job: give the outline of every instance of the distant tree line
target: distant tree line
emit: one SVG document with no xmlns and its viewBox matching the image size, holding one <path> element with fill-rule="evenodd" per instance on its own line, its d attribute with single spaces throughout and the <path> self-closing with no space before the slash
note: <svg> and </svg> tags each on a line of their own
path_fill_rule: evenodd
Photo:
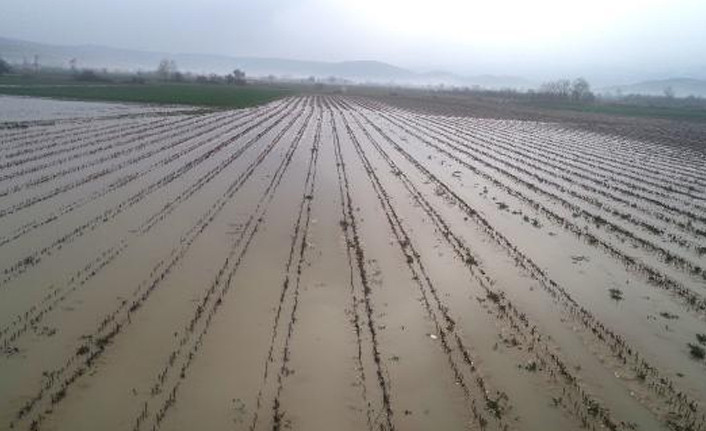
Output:
<svg viewBox="0 0 706 431">
<path fill-rule="evenodd" d="M 648 107 L 682 108 L 693 109 L 706 109 L 706 98 L 695 96 L 677 97 L 668 93 L 661 95 L 645 95 L 631 94 L 616 96 L 607 99 L 614 103 L 629 105 Z"/>
<path fill-rule="evenodd" d="M 55 67 L 41 68 L 44 75 L 64 76 L 75 81 L 94 83 L 120 83 L 145 84 L 150 81 L 181 82 L 191 82 L 211 84 L 234 85 L 242 86 L 247 84 L 246 73 L 240 69 L 235 69 L 231 72 L 226 74 L 197 74 L 180 72 L 175 61 L 170 59 L 162 59 L 154 70 L 149 72 L 110 72 L 106 69 L 94 69 L 88 68 L 78 69 L 78 59 L 72 58 L 68 60 L 68 68 Z M 13 66 L 0 56 L 0 75 L 12 73 L 21 73 L 26 76 L 31 71 L 33 75 L 39 73 L 38 56 L 35 56 L 35 67 L 30 67 L 30 63 L 26 61 L 21 65 Z M 269 77 L 269 82 L 274 82 L 274 77 Z"/>
<path fill-rule="evenodd" d="M 593 102 L 596 96 L 591 92 L 590 85 L 586 79 L 579 77 L 572 81 L 566 79 L 544 82 L 535 93 L 538 98 L 541 98 L 564 101 L 569 101 L 581 103 Z"/>
<path fill-rule="evenodd" d="M 436 86 L 436 91 L 444 92 L 473 94 L 485 97 L 521 101 L 546 101 L 559 102 L 582 103 L 582 104 L 595 102 L 598 98 L 591 90 L 589 82 L 584 78 L 579 77 L 573 80 L 563 79 L 545 82 L 536 89 L 520 90 L 514 88 L 492 89 L 488 89 L 477 85 L 470 87 L 456 87 L 446 88 L 442 85 Z"/>
<path fill-rule="evenodd" d="M 141 72 L 125 74 L 117 73 L 110 74 L 107 70 L 98 71 L 91 69 L 78 70 L 76 66 L 77 60 L 72 58 L 69 62 L 71 74 L 74 80 L 85 82 L 123 82 L 127 79 L 129 83 L 136 84 L 145 84 L 149 81 L 157 80 L 167 82 L 191 82 L 211 84 L 219 84 L 246 85 L 247 81 L 245 72 L 239 69 L 235 69 L 230 73 L 224 75 L 212 74 L 201 74 L 183 73 L 179 71 L 175 60 L 165 59 L 161 60 L 154 71 L 150 72 Z"/>
<path fill-rule="evenodd" d="M 239 69 L 235 69 L 231 73 L 223 75 L 213 74 L 205 75 L 201 74 L 197 75 L 184 74 L 179 71 L 174 60 L 164 59 L 160 61 L 155 72 L 157 77 L 161 80 L 166 81 L 182 82 L 187 81 L 194 81 L 200 83 L 224 84 L 242 85 L 246 85 L 246 77 L 245 72 Z"/>
<path fill-rule="evenodd" d="M 489 89 L 478 86 L 466 87 L 452 87 L 446 88 L 439 86 L 428 89 L 436 93 L 465 94 L 498 100 L 529 102 L 550 102 L 607 105 L 625 105 L 655 108 L 679 108 L 699 110 L 706 109 L 706 98 L 692 95 L 684 97 L 676 97 L 674 90 L 670 87 L 666 87 L 661 95 L 623 94 L 595 94 L 590 90 L 590 86 L 582 77 L 573 81 L 563 80 L 546 82 L 537 89 L 521 90 L 511 88 L 497 89 Z M 389 95 L 397 95 L 397 91 L 391 91 Z"/>
<path fill-rule="evenodd" d="M 536 89 L 520 90 L 513 88 L 493 89 L 489 89 L 478 86 L 457 88 L 456 86 L 445 90 L 443 86 L 437 86 L 437 91 L 457 93 L 466 93 L 493 98 L 499 98 L 513 100 L 536 101 L 550 101 L 584 103 L 590 103 L 596 101 L 597 97 L 591 90 L 589 82 L 583 78 L 577 78 L 574 80 L 562 79 L 543 83 Z"/>
</svg>

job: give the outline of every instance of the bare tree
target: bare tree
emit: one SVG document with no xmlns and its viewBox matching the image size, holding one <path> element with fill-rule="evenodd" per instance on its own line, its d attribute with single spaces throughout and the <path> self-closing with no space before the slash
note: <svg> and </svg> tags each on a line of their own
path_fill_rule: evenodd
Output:
<svg viewBox="0 0 706 431">
<path fill-rule="evenodd" d="M 173 77 L 178 71 L 176 63 L 174 60 L 169 60 L 169 62 L 168 64 L 170 77 Z"/>
<path fill-rule="evenodd" d="M 160 78 L 164 80 L 168 80 L 173 77 L 176 72 L 177 74 L 177 67 L 175 61 L 167 59 L 162 59 L 159 64 L 157 70 L 157 74 Z"/>
<path fill-rule="evenodd" d="M 246 77 L 245 72 L 239 69 L 235 69 L 232 73 L 233 78 L 233 82 L 237 85 L 245 85 L 246 81 Z"/>
<path fill-rule="evenodd" d="M 0 59 L 0 75 L 7 74 L 5 73 L 9 73 L 13 70 L 12 69 L 9 63 L 3 59 L 1 57 Z"/>
<path fill-rule="evenodd" d="M 589 101 L 593 99 L 593 94 L 590 90 L 590 86 L 588 82 L 585 78 L 579 77 L 574 80 L 572 84 L 571 91 L 571 98 L 576 102 L 585 102 Z"/>
<path fill-rule="evenodd" d="M 663 93 L 665 97 L 671 99 L 675 97 L 675 93 L 674 89 L 670 86 L 668 86 L 664 88 Z"/>
<path fill-rule="evenodd" d="M 539 89 L 539 93 L 554 99 L 568 99 L 570 93 L 571 85 L 570 80 L 563 80 L 549 81 L 542 84 Z"/>
<path fill-rule="evenodd" d="M 241 70 L 239 69 L 235 69 L 231 74 L 227 74 L 225 77 L 226 83 L 230 84 L 241 85 L 245 85 L 246 82 L 245 77 L 245 73 Z"/>
<path fill-rule="evenodd" d="M 582 78 L 576 78 L 573 82 L 566 79 L 562 79 L 554 81 L 549 81 L 542 84 L 536 94 L 540 97 L 558 100 L 572 100 L 578 102 L 587 102 L 593 100 L 594 96 L 590 89 L 590 85 L 586 79 Z"/>
<path fill-rule="evenodd" d="M 564 80 L 560 80 L 556 81 L 557 93 L 560 97 L 564 98 L 568 98 L 570 91 L 571 86 L 571 82 L 567 79 L 562 79 Z"/>
</svg>

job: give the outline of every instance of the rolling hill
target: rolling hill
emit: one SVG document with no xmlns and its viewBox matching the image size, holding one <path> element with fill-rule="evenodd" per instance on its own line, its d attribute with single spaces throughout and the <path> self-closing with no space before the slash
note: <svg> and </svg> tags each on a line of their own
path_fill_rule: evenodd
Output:
<svg viewBox="0 0 706 431">
<path fill-rule="evenodd" d="M 11 63 L 20 65 L 25 62 L 32 63 L 36 54 L 40 66 L 68 68 L 70 59 L 76 58 L 78 68 L 99 69 L 106 69 L 118 71 L 153 71 L 162 59 L 166 58 L 176 61 L 179 70 L 195 73 L 228 73 L 237 67 L 243 70 L 250 76 L 266 76 L 270 75 L 297 79 L 313 76 L 320 79 L 334 77 L 361 83 L 365 82 L 387 84 L 422 85 L 434 85 L 479 86 L 487 88 L 529 88 L 533 86 L 531 82 L 519 77 L 486 75 L 474 76 L 463 76 L 444 71 L 421 73 L 382 62 L 369 60 L 359 61 L 328 62 L 275 58 L 243 57 L 233 57 L 221 55 L 161 52 L 132 50 L 92 45 L 66 46 L 45 44 L 0 37 L 0 56 Z"/>
</svg>

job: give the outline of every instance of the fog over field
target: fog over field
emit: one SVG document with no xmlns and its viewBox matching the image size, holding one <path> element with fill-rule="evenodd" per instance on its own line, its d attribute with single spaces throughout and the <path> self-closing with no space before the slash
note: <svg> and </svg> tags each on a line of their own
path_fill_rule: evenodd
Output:
<svg viewBox="0 0 706 431">
<path fill-rule="evenodd" d="M 627 84 L 642 80 L 675 77 L 706 78 L 706 25 L 706 2 L 695 0 L 626 0 L 620 1 L 598 0 L 590 2 L 547 0 L 528 2 L 508 0 L 488 1 L 441 0 L 437 2 L 392 0 L 382 1 L 305 0 L 297 1 L 266 0 L 254 2 L 219 0 L 192 1 L 126 0 L 120 2 L 67 0 L 59 7 L 51 0 L 5 0 L 0 18 L 1 36 L 62 45 L 81 45 L 90 44 L 160 52 L 214 54 L 239 57 L 248 56 L 327 61 L 376 60 L 423 72 L 443 70 L 463 75 L 518 75 L 534 81 L 563 77 L 584 76 L 597 85 Z"/>
</svg>

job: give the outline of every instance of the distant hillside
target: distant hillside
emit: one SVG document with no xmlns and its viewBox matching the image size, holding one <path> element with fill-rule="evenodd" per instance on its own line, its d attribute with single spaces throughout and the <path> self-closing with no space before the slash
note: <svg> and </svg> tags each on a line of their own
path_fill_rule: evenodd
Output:
<svg viewBox="0 0 706 431">
<path fill-rule="evenodd" d="M 274 75 L 278 77 L 305 78 L 312 76 L 321 79 L 332 77 L 345 79 L 361 83 L 368 82 L 388 84 L 427 85 L 436 85 L 479 86 L 487 88 L 528 88 L 532 85 L 523 78 L 485 75 L 474 77 L 466 77 L 443 71 L 424 73 L 419 73 L 383 62 L 369 61 L 324 62 L 273 58 L 236 57 L 202 54 L 177 54 L 131 50 L 91 45 L 65 46 L 44 44 L 0 37 L 0 56 L 13 64 L 31 63 L 37 54 L 40 66 L 68 68 L 70 59 L 76 58 L 78 68 L 100 69 L 105 68 L 116 71 L 154 71 L 161 59 L 167 58 L 175 61 L 180 71 L 196 73 L 228 73 L 237 68 L 244 70 L 248 76 L 261 76 Z"/>
<path fill-rule="evenodd" d="M 52 67 L 68 67 L 71 59 L 76 57 L 79 68 L 84 68 L 132 71 L 141 70 L 154 70 L 161 59 L 168 58 L 174 60 L 180 70 L 196 73 L 229 73 L 235 68 L 240 68 L 253 76 L 265 76 L 270 74 L 298 78 L 312 76 L 323 78 L 331 76 L 342 78 L 360 80 L 403 80 L 415 76 L 413 72 L 381 62 L 369 61 L 352 61 L 336 63 L 269 58 L 240 57 L 200 54 L 175 54 L 160 52 L 141 51 L 89 45 L 75 46 L 57 46 L 4 38 L 0 38 L 0 55 L 11 63 L 20 64 L 26 61 L 31 63 L 35 55 L 38 55 L 40 65 Z"/>
<path fill-rule="evenodd" d="M 675 96 L 680 97 L 686 97 L 691 95 L 701 97 L 706 97 L 706 80 L 687 78 L 670 78 L 670 79 L 646 81 L 628 85 L 607 87 L 600 90 L 599 92 L 616 94 L 621 93 L 624 95 L 630 94 L 653 95 L 664 95 L 665 89 L 670 87 L 673 91 Z"/>
</svg>

